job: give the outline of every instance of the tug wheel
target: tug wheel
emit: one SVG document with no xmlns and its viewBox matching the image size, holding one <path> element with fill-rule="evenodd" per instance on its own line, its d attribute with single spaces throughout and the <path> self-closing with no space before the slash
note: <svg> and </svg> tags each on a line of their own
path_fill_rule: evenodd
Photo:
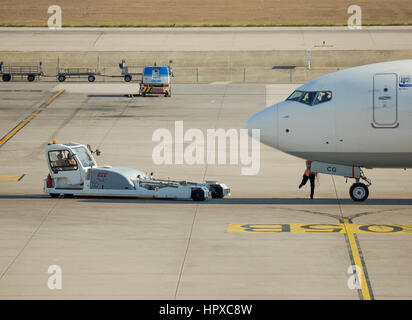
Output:
<svg viewBox="0 0 412 320">
<path fill-rule="evenodd" d="M 205 199 L 203 190 L 197 189 L 193 190 L 192 189 L 191 197 L 193 201 L 204 201 Z"/>
<path fill-rule="evenodd" d="M 221 186 L 217 185 L 218 186 L 212 186 L 211 189 L 212 194 L 212 198 L 222 198 L 224 197 L 223 192 L 223 190 Z"/>
<path fill-rule="evenodd" d="M 368 198 L 369 192 L 368 188 L 365 184 L 361 183 L 354 183 L 351 187 L 349 192 L 351 197 L 353 201 L 360 202 L 364 201 Z"/>
<path fill-rule="evenodd" d="M 50 196 L 53 198 L 57 198 L 61 195 L 58 193 L 50 193 Z"/>
</svg>

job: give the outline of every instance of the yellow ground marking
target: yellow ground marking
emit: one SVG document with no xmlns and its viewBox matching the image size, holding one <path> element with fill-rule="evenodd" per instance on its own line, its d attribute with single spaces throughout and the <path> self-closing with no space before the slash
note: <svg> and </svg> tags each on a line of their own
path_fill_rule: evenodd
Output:
<svg viewBox="0 0 412 320">
<path fill-rule="evenodd" d="M 0 147 L 4 144 L 9 140 L 19 131 L 26 125 L 38 114 L 56 98 L 65 91 L 63 89 L 59 91 L 53 96 L 44 104 L 41 105 L 37 110 L 32 113 L 25 119 L 21 122 L 5 136 L 0 140 Z"/>
<path fill-rule="evenodd" d="M 37 110 L 34 112 L 28 117 L 24 120 L 12 130 L 4 137 L 0 140 L 0 147 L 4 144 L 22 128 L 29 122 L 39 113 L 41 112 L 41 110 Z"/>
<path fill-rule="evenodd" d="M 370 289 L 366 277 L 365 272 L 362 261 L 363 260 L 360 255 L 358 246 L 356 242 L 354 233 L 351 229 L 351 224 L 348 218 L 342 218 L 346 231 L 347 236 L 352 254 L 354 262 L 360 271 L 360 275 L 358 275 L 359 280 L 361 285 L 360 289 L 364 300 L 371 300 L 371 296 Z"/>
<path fill-rule="evenodd" d="M 363 300 L 372 300 L 373 296 L 369 285 L 362 253 L 358 245 L 356 238 L 356 233 L 371 234 L 412 234 L 412 225 L 402 224 L 364 224 L 358 225 L 352 224 L 348 218 L 342 218 L 343 223 L 333 224 L 317 224 L 285 223 L 263 224 L 228 224 L 228 233 L 258 233 L 262 234 L 266 233 L 333 233 L 346 234 L 350 251 L 351 259 L 359 271 L 358 278 L 360 282 L 360 288 Z"/>
<path fill-rule="evenodd" d="M 18 181 L 24 176 L 22 175 L 0 175 L 0 182 L 5 182 Z"/>
<path fill-rule="evenodd" d="M 349 223 L 339 224 L 311 224 L 291 223 L 293 224 L 285 223 L 275 223 L 273 224 L 229 224 L 227 232 L 232 233 L 338 233 L 347 234 L 352 233 L 375 234 L 412 234 L 412 225 L 392 224 L 367 224 L 357 225 Z"/>
<path fill-rule="evenodd" d="M 32 119 L 42 110 L 37 110 L 34 112 L 28 117 L 18 125 L 12 130 L 4 137 L 0 140 L 0 147 L 4 144 L 13 136 Z"/>
<path fill-rule="evenodd" d="M 46 106 L 48 105 L 56 98 L 64 92 L 64 89 L 62 89 L 60 90 L 46 102 Z"/>
</svg>

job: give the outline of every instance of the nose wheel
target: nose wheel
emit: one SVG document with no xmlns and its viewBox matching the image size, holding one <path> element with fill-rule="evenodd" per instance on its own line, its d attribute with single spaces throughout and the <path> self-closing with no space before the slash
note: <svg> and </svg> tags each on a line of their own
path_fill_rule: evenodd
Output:
<svg viewBox="0 0 412 320">
<path fill-rule="evenodd" d="M 351 199 L 356 202 L 360 202 L 364 201 L 368 198 L 369 194 L 369 189 L 367 188 L 371 185 L 371 181 L 367 178 L 365 176 L 362 170 L 360 172 L 360 179 L 362 179 L 368 184 L 360 183 L 358 178 L 357 180 L 356 178 L 356 183 L 353 184 L 350 189 L 349 192 Z"/>
<path fill-rule="evenodd" d="M 353 201 L 360 202 L 364 201 L 368 198 L 369 192 L 368 188 L 365 184 L 361 183 L 354 183 L 351 187 L 349 192 L 350 196 Z"/>
</svg>

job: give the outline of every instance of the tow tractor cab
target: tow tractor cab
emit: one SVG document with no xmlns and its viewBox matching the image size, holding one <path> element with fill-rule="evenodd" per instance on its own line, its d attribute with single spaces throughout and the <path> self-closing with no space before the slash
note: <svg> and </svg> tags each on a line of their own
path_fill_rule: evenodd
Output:
<svg viewBox="0 0 412 320">
<path fill-rule="evenodd" d="M 151 173 L 150 177 L 143 172 L 136 169 L 121 167 L 103 166 L 99 168 L 92 154 L 100 155 L 100 150 L 92 151 L 89 145 L 87 147 L 81 144 L 75 143 L 58 144 L 54 141 L 45 147 L 45 154 L 50 173 L 44 181 L 44 192 L 55 198 L 62 194 L 66 196 L 81 195 L 126 196 L 131 196 L 153 198 L 161 198 L 184 199 L 198 201 L 208 200 L 212 198 L 221 198 L 230 195 L 230 189 L 224 184 L 220 184 L 214 181 L 208 181 L 204 183 L 199 183 L 184 181 L 177 181 L 154 179 Z"/>
<path fill-rule="evenodd" d="M 162 94 L 166 97 L 170 97 L 172 92 L 171 93 L 170 78 L 170 74 L 169 67 L 163 66 L 159 66 L 153 65 L 155 66 L 145 66 L 143 70 L 143 77 L 140 89 L 142 96 L 146 96 L 148 94 Z"/>
</svg>

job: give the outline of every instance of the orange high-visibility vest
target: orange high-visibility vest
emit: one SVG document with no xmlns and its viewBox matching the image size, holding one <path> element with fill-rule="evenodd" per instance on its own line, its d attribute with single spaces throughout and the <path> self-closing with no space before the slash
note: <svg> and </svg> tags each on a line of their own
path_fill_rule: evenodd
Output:
<svg viewBox="0 0 412 320">
<path fill-rule="evenodd" d="M 306 169 L 304 174 L 305 176 L 309 176 L 311 172 L 309 169 Z M 314 172 L 315 176 L 316 176 L 319 174 L 316 172 Z"/>
</svg>

